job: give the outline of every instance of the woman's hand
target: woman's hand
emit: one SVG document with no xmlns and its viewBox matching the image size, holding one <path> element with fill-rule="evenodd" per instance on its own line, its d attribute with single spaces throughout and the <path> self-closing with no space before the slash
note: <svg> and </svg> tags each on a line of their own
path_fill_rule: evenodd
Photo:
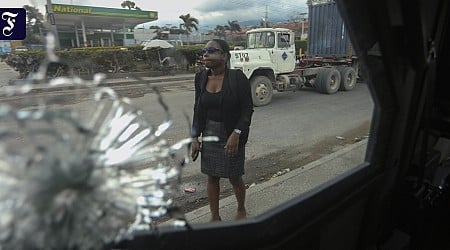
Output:
<svg viewBox="0 0 450 250">
<path fill-rule="evenodd" d="M 239 145 L 239 134 L 232 132 L 227 141 L 226 145 L 224 146 L 225 152 L 226 155 L 230 156 L 234 156 L 237 154 Z"/>
<path fill-rule="evenodd" d="M 198 140 L 198 138 L 193 138 L 193 140 L 191 146 L 191 156 L 194 162 L 196 160 L 198 156 L 200 151 L 201 151 L 201 144 Z"/>
</svg>

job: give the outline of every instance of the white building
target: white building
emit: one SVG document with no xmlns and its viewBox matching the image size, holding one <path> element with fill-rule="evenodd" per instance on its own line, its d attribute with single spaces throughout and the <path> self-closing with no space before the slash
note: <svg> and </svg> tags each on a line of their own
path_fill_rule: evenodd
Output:
<svg viewBox="0 0 450 250">
<path fill-rule="evenodd" d="M 0 55 L 4 54 L 5 53 L 10 53 L 11 51 L 11 43 L 10 41 L 0 40 Z"/>
</svg>

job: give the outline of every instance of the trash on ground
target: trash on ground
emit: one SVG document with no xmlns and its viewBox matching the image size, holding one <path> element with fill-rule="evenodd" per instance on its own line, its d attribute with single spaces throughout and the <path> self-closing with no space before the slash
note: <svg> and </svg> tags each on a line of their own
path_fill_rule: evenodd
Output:
<svg viewBox="0 0 450 250">
<path fill-rule="evenodd" d="M 273 178 L 286 174 L 286 173 L 290 172 L 290 169 L 288 168 L 284 169 L 283 169 L 274 174 L 272 177 Z"/>
<path fill-rule="evenodd" d="M 336 139 L 342 140 L 346 139 L 344 137 L 340 136 L 336 136 Z"/>
<path fill-rule="evenodd" d="M 184 190 L 184 192 L 189 193 L 195 193 L 196 192 L 196 188 L 194 187 L 185 187 Z"/>
</svg>

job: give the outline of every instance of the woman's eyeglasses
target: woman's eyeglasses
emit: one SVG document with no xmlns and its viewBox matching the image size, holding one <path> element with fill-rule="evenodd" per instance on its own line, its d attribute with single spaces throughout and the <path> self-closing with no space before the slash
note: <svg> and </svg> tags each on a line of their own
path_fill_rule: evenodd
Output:
<svg viewBox="0 0 450 250">
<path fill-rule="evenodd" d="M 210 54 L 219 51 L 222 53 L 223 53 L 223 50 L 222 50 L 218 48 L 212 47 L 207 47 L 209 48 L 205 48 L 201 49 L 201 53 L 204 54 L 207 52 Z"/>
</svg>

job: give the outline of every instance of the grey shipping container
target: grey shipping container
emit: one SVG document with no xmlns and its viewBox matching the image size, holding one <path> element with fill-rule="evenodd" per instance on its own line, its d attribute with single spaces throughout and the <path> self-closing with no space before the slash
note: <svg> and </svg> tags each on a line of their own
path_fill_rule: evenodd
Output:
<svg viewBox="0 0 450 250">
<path fill-rule="evenodd" d="M 307 52 L 310 57 L 351 57 L 355 54 L 349 37 L 342 18 L 338 10 L 337 5 L 334 1 L 330 3 L 311 5 L 309 8 L 309 23 L 308 46 Z"/>
</svg>

